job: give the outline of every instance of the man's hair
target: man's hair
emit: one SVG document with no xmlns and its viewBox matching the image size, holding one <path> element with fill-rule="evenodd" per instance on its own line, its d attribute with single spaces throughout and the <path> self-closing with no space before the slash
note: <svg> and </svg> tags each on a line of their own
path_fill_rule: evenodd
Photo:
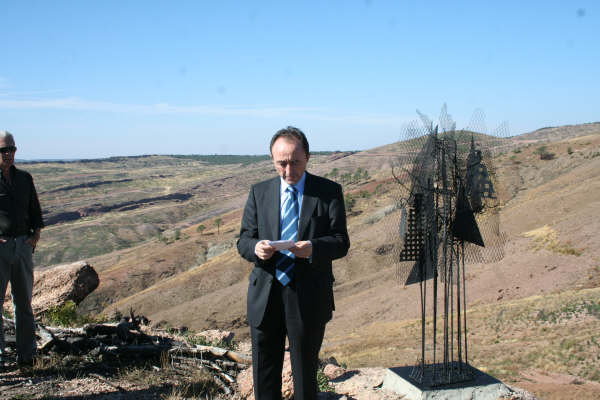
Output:
<svg viewBox="0 0 600 400">
<path fill-rule="evenodd" d="M 287 127 L 276 132 L 272 138 L 270 144 L 270 151 L 272 155 L 272 148 L 276 140 L 282 137 L 285 138 L 297 140 L 301 143 L 304 151 L 308 159 L 309 153 L 309 146 L 308 141 L 304 133 L 299 129 L 292 126 L 287 126 Z"/>
<path fill-rule="evenodd" d="M 15 142 L 14 137 L 10 132 L 4 130 L 0 130 L 0 139 L 4 139 L 5 142 L 11 141 L 14 145 Z"/>
</svg>

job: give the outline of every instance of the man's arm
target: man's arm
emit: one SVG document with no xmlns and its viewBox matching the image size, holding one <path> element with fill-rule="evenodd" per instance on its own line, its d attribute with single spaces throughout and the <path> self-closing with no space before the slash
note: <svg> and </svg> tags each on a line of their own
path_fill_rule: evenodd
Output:
<svg viewBox="0 0 600 400">
<path fill-rule="evenodd" d="M 33 233 L 25 242 L 28 243 L 35 251 L 35 249 L 40 238 L 41 232 L 41 228 L 36 228 Z"/>
<path fill-rule="evenodd" d="M 30 188 L 29 209 L 28 209 L 30 225 L 34 233 L 25 241 L 35 249 L 40 238 L 41 230 L 44 226 L 40 204 L 32 177 L 30 177 Z"/>
<path fill-rule="evenodd" d="M 346 215 L 342 189 L 339 184 L 335 184 L 332 199 L 329 204 L 328 213 L 329 225 L 327 234 L 319 237 L 311 238 L 310 241 L 312 244 L 312 255 L 314 262 L 321 258 L 326 258 L 332 260 L 344 257 L 347 253 L 350 246 L 350 242 L 347 230 L 346 219 Z"/>
<path fill-rule="evenodd" d="M 251 262 L 257 262 L 257 257 L 254 251 L 255 247 L 258 241 L 258 227 L 256 203 L 254 192 L 254 187 L 251 187 L 247 201 L 244 210 L 240 232 L 240 236 L 237 242 L 238 253 L 245 259 Z"/>
<path fill-rule="evenodd" d="M 240 233 L 240 237 L 237 242 L 238 252 L 242 257 L 251 262 L 256 262 L 260 260 L 266 261 L 272 257 L 276 250 L 268 243 L 268 240 L 258 240 L 258 217 L 256 200 L 254 192 L 254 187 L 252 187 L 244 210 Z"/>
</svg>

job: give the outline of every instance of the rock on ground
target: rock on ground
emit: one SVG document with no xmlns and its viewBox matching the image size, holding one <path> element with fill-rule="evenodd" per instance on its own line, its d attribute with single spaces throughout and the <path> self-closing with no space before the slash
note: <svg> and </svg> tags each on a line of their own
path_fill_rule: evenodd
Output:
<svg viewBox="0 0 600 400">
<path fill-rule="evenodd" d="M 293 398 L 294 391 L 291 367 L 290 353 L 286 351 L 284 357 L 284 361 L 282 373 L 282 400 L 289 400 Z M 253 369 L 250 367 L 239 374 L 237 378 L 238 391 L 243 399 L 254 400 L 253 387 Z"/>
<path fill-rule="evenodd" d="M 327 364 L 324 368 L 324 374 L 328 377 L 330 385 L 334 388 L 335 392 L 325 392 L 319 393 L 319 400 L 331 399 L 390 400 L 399 398 L 397 394 L 384 391 L 381 388 L 386 369 L 384 368 L 365 368 L 354 370 L 347 370 L 334 364 Z M 294 392 L 290 356 L 289 352 L 285 352 L 284 363 L 282 374 L 282 398 L 285 400 L 292 400 Z M 238 391 L 243 399 L 254 400 L 252 374 L 252 366 L 239 374 L 237 379 Z"/>
<path fill-rule="evenodd" d="M 34 271 L 34 282 L 32 303 L 32 307 L 35 314 L 42 313 L 53 307 L 62 305 L 71 300 L 78 304 L 88 295 L 98 287 L 99 283 L 99 278 L 97 273 L 91 265 L 85 261 L 81 261 L 73 263 L 61 265 L 47 269 Z M 5 307 L 12 311 L 12 303 L 9 289 L 5 297 Z"/>
<path fill-rule="evenodd" d="M 234 333 L 230 331 L 219 330 L 215 329 L 207 330 L 198 333 L 194 336 L 203 337 L 207 341 L 211 343 L 219 343 L 230 344 L 234 337 Z"/>
<path fill-rule="evenodd" d="M 396 400 L 404 397 L 396 393 L 382 389 L 383 380 L 387 370 L 386 368 L 369 368 L 345 369 L 334 364 L 326 364 L 323 371 L 334 391 L 318 393 L 318 400 Z M 243 399 L 253 399 L 252 368 L 248 368 L 239 375 L 237 380 L 239 393 Z M 288 352 L 286 352 L 283 373 L 283 400 L 293 399 L 293 382 L 291 372 L 291 365 Z M 518 388 L 510 387 L 513 392 L 505 400 L 539 400 L 530 393 Z"/>
</svg>

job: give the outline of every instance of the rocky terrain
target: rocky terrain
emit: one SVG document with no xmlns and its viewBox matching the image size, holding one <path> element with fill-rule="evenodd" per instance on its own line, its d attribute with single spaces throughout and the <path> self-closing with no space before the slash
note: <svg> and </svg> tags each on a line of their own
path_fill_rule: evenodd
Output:
<svg viewBox="0 0 600 400">
<path fill-rule="evenodd" d="M 99 287 L 80 304 L 78 312 L 94 316 L 128 312 L 131 308 L 148 317 L 156 328 L 184 327 L 196 331 L 214 328 L 232 330 L 241 342 L 246 339 L 245 302 L 246 280 L 251 266 L 238 256 L 234 246 L 249 185 L 275 173 L 268 160 L 254 160 L 250 163 L 214 164 L 202 159 L 149 156 L 100 161 L 28 164 L 23 167 L 33 173 L 48 218 L 54 223 L 44 230 L 36 261 L 42 270 L 54 264 L 86 258 L 96 269 L 100 278 Z M 600 398 L 600 362 L 600 239 L 596 233 L 600 227 L 600 123 L 542 129 L 508 139 L 509 145 L 493 160 L 504 189 L 500 226 L 507 240 L 502 260 L 468 266 L 467 277 L 470 354 L 472 364 L 508 383 L 525 389 L 544 399 Z M 406 286 L 398 279 L 398 266 L 393 261 L 393 224 L 398 218 L 396 186 L 391 171 L 399 144 L 392 144 L 363 152 L 324 154 L 312 157 L 308 169 L 343 183 L 348 208 L 351 249 L 347 258 L 334 262 L 336 313 L 326 332 L 322 358 L 333 357 L 351 371 L 413 364 L 417 358 L 419 302 L 418 287 Z"/>
<path fill-rule="evenodd" d="M 88 323 L 80 328 L 53 327 L 38 323 L 38 356 L 33 366 L 23 367 L 15 366 L 13 341 L 9 340 L 8 352 L 0 377 L 0 393 L 5 398 L 16 399 L 31 398 L 54 399 L 74 398 L 81 399 L 178 399 L 182 398 L 223 399 L 253 399 L 252 369 L 249 342 L 233 343 L 233 332 L 213 330 L 198 333 L 153 329 L 147 326 L 148 319 L 133 314 L 117 323 Z M 391 400 L 403 397 L 385 387 L 386 368 L 348 368 L 340 365 L 333 357 L 323 361 L 319 375 L 319 399 L 345 399 Z M 286 351 L 282 375 L 282 393 L 285 400 L 293 399 L 294 393 L 290 356 Z M 531 393 L 515 387 L 503 386 L 501 400 L 538 400 Z M 14 322 L 7 321 L 6 333 L 9 338 L 14 338 Z"/>
</svg>

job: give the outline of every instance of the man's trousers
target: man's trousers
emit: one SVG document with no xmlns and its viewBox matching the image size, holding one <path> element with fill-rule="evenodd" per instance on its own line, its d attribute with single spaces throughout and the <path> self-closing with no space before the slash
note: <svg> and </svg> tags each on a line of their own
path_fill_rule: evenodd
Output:
<svg viewBox="0 0 600 400">
<path fill-rule="evenodd" d="M 325 332 L 325 323 L 301 321 L 298 304 L 293 281 L 289 286 L 282 287 L 278 281 L 274 280 L 263 322 L 259 327 L 251 327 L 254 390 L 255 400 L 282 400 L 282 370 L 284 358 L 285 338 L 289 337 L 290 353 L 294 386 L 294 399 L 301 400 L 315 400 L 318 392 L 317 381 L 318 356 Z"/>
<path fill-rule="evenodd" d="M 36 350 L 35 333 L 35 323 L 31 305 L 33 282 L 33 263 L 32 256 L 33 250 L 31 246 L 25 242 L 29 237 L 25 236 L 19 236 L 15 238 L 6 238 L 6 243 L 0 243 L 0 307 L 2 309 L 8 282 L 10 282 L 15 315 L 17 354 L 17 362 L 28 362 L 32 360 Z M 4 358 L 5 347 L 2 317 L 0 320 L 0 360 Z"/>
</svg>

